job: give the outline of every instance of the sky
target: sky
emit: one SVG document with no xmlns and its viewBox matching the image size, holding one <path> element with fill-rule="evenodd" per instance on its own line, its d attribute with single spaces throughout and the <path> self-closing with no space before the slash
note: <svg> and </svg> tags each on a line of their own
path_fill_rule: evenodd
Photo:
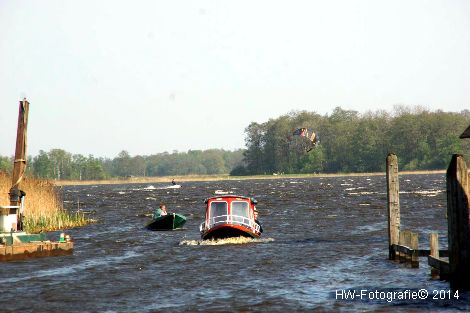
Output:
<svg viewBox="0 0 470 313">
<path fill-rule="evenodd" d="M 335 107 L 363 112 L 381 110 L 392 111 L 395 105 L 423 106 L 428 109 L 458 112 L 470 108 L 470 0 L 441 1 L 430 0 L 416 1 L 283 0 L 145 1 L 48 1 L 28 1 L 0 0 L 0 156 L 14 155 L 19 100 L 26 97 L 30 103 L 28 134 L 28 155 L 37 155 L 40 150 L 63 149 L 71 153 L 113 158 L 123 149 L 134 155 L 147 155 L 165 152 L 218 148 L 232 150 L 245 147 L 244 129 L 252 122 L 262 123 L 293 111 L 303 110 L 330 115 Z"/>
</svg>

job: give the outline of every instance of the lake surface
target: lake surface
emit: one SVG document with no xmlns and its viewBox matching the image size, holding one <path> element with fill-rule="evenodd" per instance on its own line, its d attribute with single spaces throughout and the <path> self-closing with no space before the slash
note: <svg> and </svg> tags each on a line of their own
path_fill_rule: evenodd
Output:
<svg viewBox="0 0 470 313">
<path fill-rule="evenodd" d="M 70 210 L 82 209 L 99 223 L 67 231 L 76 242 L 73 256 L 46 258 L 0 264 L 0 311 L 5 312 L 283 312 L 366 311 L 375 312 L 470 311 L 470 293 L 460 293 L 458 298 L 432 300 L 433 290 L 449 292 L 448 283 L 431 279 L 426 257 L 420 259 L 420 269 L 412 269 L 388 260 L 386 193 L 385 176 L 357 177 L 202 182 L 187 182 L 179 189 L 165 189 L 165 184 L 102 185 L 98 186 L 68 186 L 61 189 L 66 208 Z M 213 195 L 216 190 L 256 197 L 264 232 L 260 240 L 238 244 L 209 244 L 200 241 L 198 228 L 204 217 L 204 199 Z M 442 174 L 400 176 L 402 229 L 416 230 L 420 235 L 420 248 L 428 249 L 428 234 L 434 231 L 439 232 L 441 248 L 447 248 L 447 235 L 445 178 Z M 164 232 L 148 232 L 143 226 L 151 219 L 144 217 L 163 201 L 171 211 L 184 214 L 189 218 L 183 230 Z M 367 296 L 353 300 L 341 298 L 347 290 L 359 293 L 363 290 L 382 293 L 413 291 L 426 289 L 430 296 L 425 300 L 392 301 L 371 299 Z M 51 233 L 49 237 L 58 240 L 58 233 Z"/>
</svg>

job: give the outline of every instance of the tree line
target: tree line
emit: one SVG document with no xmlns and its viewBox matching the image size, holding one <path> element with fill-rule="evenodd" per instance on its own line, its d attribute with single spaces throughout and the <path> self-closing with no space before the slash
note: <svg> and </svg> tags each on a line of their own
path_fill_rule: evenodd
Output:
<svg viewBox="0 0 470 313">
<path fill-rule="evenodd" d="M 174 175 L 211 174 L 252 175 L 256 174 L 291 173 L 376 172 L 385 170 L 385 157 L 390 151 L 398 154 L 400 170 L 423 170 L 446 169 L 453 153 L 461 153 L 470 163 L 470 139 L 457 138 L 470 125 L 470 110 L 464 110 L 458 113 L 438 111 L 431 111 L 418 107 L 397 106 L 392 113 L 384 111 L 371 111 L 361 114 L 356 111 L 335 108 L 331 114 L 321 115 L 314 112 L 302 111 L 293 112 L 262 123 L 252 122 L 245 128 L 245 137 L 246 149 L 228 151 L 220 149 L 200 150 L 190 150 L 186 152 L 161 153 L 147 156 L 130 156 L 127 151 L 122 151 L 114 158 L 98 158 L 91 155 L 72 154 L 61 149 L 53 149 L 48 152 L 42 151 L 36 156 L 28 156 L 27 175 L 51 179 L 95 180 L 117 177 L 144 176 L 170 176 Z M 296 136 L 292 133 L 299 128 L 313 129 L 320 141 L 311 151 L 307 153 L 310 143 L 306 137 Z M 0 156 L 0 171 L 12 172 L 13 157 Z"/>
<path fill-rule="evenodd" d="M 244 164 L 233 169 L 231 174 L 238 175 L 251 174 L 333 172 L 376 172 L 385 170 L 385 157 L 390 151 L 398 155 L 401 170 L 423 170 L 446 169 L 453 153 L 463 154 L 470 162 L 470 139 L 459 139 L 459 135 L 470 125 L 470 111 L 466 110 L 456 113 L 439 111 L 430 111 L 420 107 L 397 106 L 393 113 L 382 111 L 370 111 L 363 114 L 338 107 L 329 115 L 320 115 L 314 112 L 300 111 L 287 114 L 263 123 L 252 122 L 245 130 L 246 150 L 244 154 Z M 316 132 L 320 142 L 312 151 L 306 153 L 306 138 L 292 135 L 295 130 L 303 127 L 311 129 Z"/>
<path fill-rule="evenodd" d="M 48 153 L 41 150 L 38 155 L 33 157 L 29 156 L 27 163 L 27 174 L 37 177 L 51 179 L 78 180 L 97 180 L 118 177 L 187 175 L 194 174 L 225 174 L 242 162 L 243 156 L 243 150 L 228 151 L 220 149 L 198 150 L 190 150 L 186 152 L 161 153 L 147 156 L 132 156 L 126 151 L 122 151 L 114 158 L 97 158 L 92 155 L 86 156 L 79 154 L 73 154 L 61 149 L 51 149 Z M 0 171 L 11 172 L 13 165 L 13 157 L 0 156 Z"/>
</svg>

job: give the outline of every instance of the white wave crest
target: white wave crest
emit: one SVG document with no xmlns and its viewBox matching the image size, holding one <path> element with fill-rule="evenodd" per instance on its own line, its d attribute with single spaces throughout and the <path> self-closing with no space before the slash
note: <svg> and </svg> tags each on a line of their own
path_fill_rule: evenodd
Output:
<svg viewBox="0 0 470 313">
<path fill-rule="evenodd" d="M 255 238 L 241 237 L 233 237 L 231 238 L 220 239 L 214 240 L 183 240 L 178 244 L 181 245 L 195 246 L 200 245 L 219 245 L 238 244 L 261 243 L 267 243 L 272 242 L 275 240 L 272 238 L 262 238 L 264 239 L 259 238 L 253 239 Z"/>
</svg>

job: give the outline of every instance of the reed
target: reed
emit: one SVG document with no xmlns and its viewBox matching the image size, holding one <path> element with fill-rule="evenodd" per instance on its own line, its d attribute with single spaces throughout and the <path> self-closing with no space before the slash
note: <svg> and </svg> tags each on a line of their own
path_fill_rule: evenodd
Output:
<svg viewBox="0 0 470 313">
<path fill-rule="evenodd" d="M 85 218 L 84 214 L 80 212 L 72 213 L 67 211 L 63 208 L 62 203 L 57 191 L 57 188 L 51 181 L 27 177 L 22 181 L 21 189 L 26 193 L 23 225 L 26 232 L 35 233 L 43 231 L 50 231 L 82 226 L 94 221 Z M 8 192 L 12 185 L 11 176 L 5 173 L 0 172 L 0 205 L 9 205 L 9 199 Z"/>
<path fill-rule="evenodd" d="M 44 231 L 50 231 L 66 229 L 85 225 L 90 223 L 93 220 L 86 219 L 83 213 L 78 212 L 72 213 L 66 212 L 65 210 L 61 210 L 50 215 L 32 215 L 26 216 L 23 222 L 24 228 L 26 232 L 32 233 L 36 233 Z"/>
</svg>

